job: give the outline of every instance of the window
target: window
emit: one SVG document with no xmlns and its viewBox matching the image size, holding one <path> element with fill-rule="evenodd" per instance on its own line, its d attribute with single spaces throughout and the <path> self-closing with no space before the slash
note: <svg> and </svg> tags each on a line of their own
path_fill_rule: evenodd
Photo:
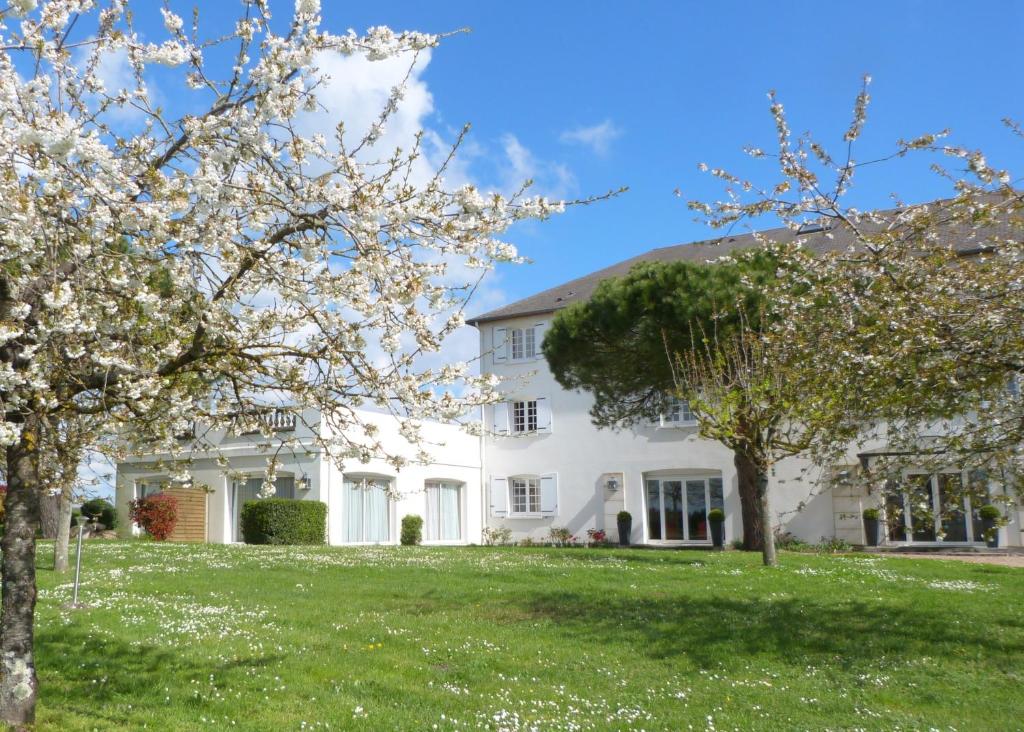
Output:
<svg viewBox="0 0 1024 732">
<path fill-rule="evenodd" d="M 344 541 L 350 543 L 385 543 L 390 541 L 392 502 L 389 496 L 390 480 L 383 478 L 345 476 L 343 492 Z"/>
<path fill-rule="evenodd" d="M 493 362 L 498 363 L 532 360 L 540 357 L 545 323 L 539 322 L 527 327 L 510 328 L 504 327 L 493 328 Z"/>
<path fill-rule="evenodd" d="M 521 477 L 511 479 L 511 489 L 512 507 L 511 514 L 540 513 L 541 509 L 540 480 L 535 477 Z"/>
<path fill-rule="evenodd" d="M 929 542 L 973 543 L 983 541 L 983 527 L 978 509 L 988 501 L 988 478 L 982 471 L 970 471 L 929 474 L 908 474 L 902 483 L 892 482 L 886 485 L 885 512 L 888 539 L 892 542 Z"/>
<path fill-rule="evenodd" d="M 524 435 L 538 433 L 550 433 L 552 429 L 552 416 L 549 399 L 545 397 L 535 397 L 497 403 L 493 407 L 493 432 L 500 435 L 507 434 Z"/>
<path fill-rule="evenodd" d="M 135 498 L 140 499 L 162 492 L 164 486 L 168 484 L 168 478 L 151 478 L 141 481 L 136 481 L 135 486 Z"/>
<path fill-rule="evenodd" d="M 515 433 L 532 432 L 537 430 L 538 426 L 538 418 L 537 400 L 530 401 L 517 401 L 512 403 L 512 431 Z"/>
<path fill-rule="evenodd" d="M 536 355 L 536 331 L 534 327 L 519 329 L 511 329 L 511 356 L 512 360 L 533 359 Z"/>
<path fill-rule="evenodd" d="M 426 484 L 426 502 L 425 539 L 429 541 L 457 541 L 461 539 L 461 485 L 453 482 L 431 481 Z"/>
<path fill-rule="evenodd" d="M 232 493 L 235 541 L 244 541 L 240 522 L 242 508 L 247 501 L 260 500 L 264 478 L 263 474 L 255 476 L 249 476 L 242 480 L 235 481 Z M 280 498 L 295 499 L 295 485 L 293 476 L 278 475 L 274 483 L 275 489 L 273 497 Z"/>
<path fill-rule="evenodd" d="M 707 514 L 710 509 L 725 509 L 722 477 L 667 477 L 662 479 L 652 478 L 646 480 L 646 496 L 648 520 L 648 539 L 656 541 L 710 541 L 710 536 L 707 521 Z"/>
<path fill-rule="evenodd" d="M 669 406 L 667 411 L 662 417 L 662 422 L 663 426 L 682 426 L 695 425 L 697 420 L 690 408 L 688 401 L 676 398 L 672 398 L 669 402 Z"/>
</svg>

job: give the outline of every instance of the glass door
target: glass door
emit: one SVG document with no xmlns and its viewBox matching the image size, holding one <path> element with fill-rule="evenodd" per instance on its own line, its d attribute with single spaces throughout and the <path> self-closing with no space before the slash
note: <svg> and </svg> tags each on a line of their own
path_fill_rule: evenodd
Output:
<svg viewBox="0 0 1024 732">
<path fill-rule="evenodd" d="M 645 496 L 648 522 L 648 539 L 652 541 L 675 541 L 706 542 L 710 540 L 707 516 L 709 510 L 715 508 L 724 509 L 723 481 L 720 477 L 698 478 L 679 478 L 669 477 L 661 479 L 647 479 Z"/>
<path fill-rule="evenodd" d="M 904 541 L 932 543 L 938 542 L 967 543 L 983 541 L 980 517 L 970 495 L 966 495 L 962 487 L 963 473 L 915 474 L 908 476 L 909 487 L 895 488 L 886 495 L 886 515 L 888 540 L 894 542 Z"/>
</svg>

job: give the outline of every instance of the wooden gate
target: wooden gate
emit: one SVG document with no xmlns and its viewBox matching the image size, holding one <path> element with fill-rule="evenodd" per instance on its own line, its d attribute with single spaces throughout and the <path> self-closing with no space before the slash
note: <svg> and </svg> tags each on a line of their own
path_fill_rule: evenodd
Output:
<svg viewBox="0 0 1024 732">
<path fill-rule="evenodd" d="M 176 498 L 178 510 L 178 520 L 174 530 L 168 540 L 183 542 L 205 542 L 207 538 L 207 493 L 204 489 L 179 486 L 173 486 L 164 487 L 163 492 Z"/>
</svg>

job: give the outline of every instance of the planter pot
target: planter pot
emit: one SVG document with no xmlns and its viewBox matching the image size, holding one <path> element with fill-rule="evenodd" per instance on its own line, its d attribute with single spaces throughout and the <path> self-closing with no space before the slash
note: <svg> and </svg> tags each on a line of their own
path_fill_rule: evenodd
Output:
<svg viewBox="0 0 1024 732">
<path fill-rule="evenodd" d="M 878 546 L 879 540 L 879 520 L 875 519 L 863 518 L 867 546 L 873 547 Z"/>
<path fill-rule="evenodd" d="M 711 539 L 712 537 L 713 547 L 717 550 L 722 550 L 724 547 L 724 522 L 718 522 L 712 521 L 710 523 Z"/>
<path fill-rule="evenodd" d="M 617 521 L 617 527 L 619 539 L 619 545 L 623 546 L 627 546 L 630 544 L 630 540 L 632 520 L 631 518 L 625 519 L 619 518 Z"/>
<path fill-rule="evenodd" d="M 998 548 L 998 531 L 995 519 L 982 519 L 985 538 L 986 536 L 986 546 L 990 548 Z"/>
</svg>

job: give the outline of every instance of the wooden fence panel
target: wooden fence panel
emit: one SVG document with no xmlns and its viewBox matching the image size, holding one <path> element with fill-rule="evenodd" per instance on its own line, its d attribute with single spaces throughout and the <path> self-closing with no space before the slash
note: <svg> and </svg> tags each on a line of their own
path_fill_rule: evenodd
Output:
<svg viewBox="0 0 1024 732">
<path fill-rule="evenodd" d="M 186 542 L 207 542 L 207 492 L 202 489 L 175 486 L 164 488 L 163 492 L 176 498 L 178 502 L 178 522 L 169 539 L 173 541 Z"/>
</svg>

